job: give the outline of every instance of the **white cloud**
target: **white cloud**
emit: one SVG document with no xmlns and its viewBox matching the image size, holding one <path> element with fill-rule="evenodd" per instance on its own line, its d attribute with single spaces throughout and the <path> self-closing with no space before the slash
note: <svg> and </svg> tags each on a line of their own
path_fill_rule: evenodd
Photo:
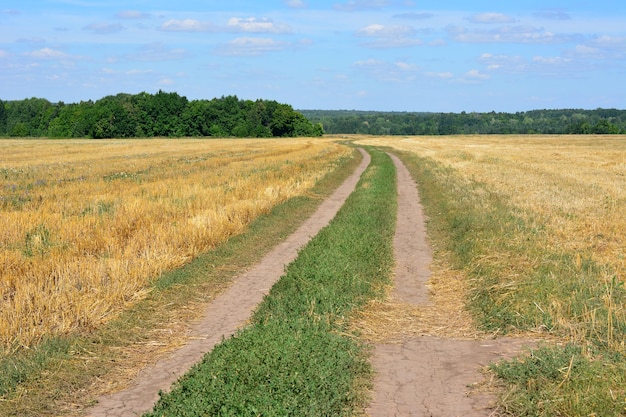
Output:
<svg viewBox="0 0 626 417">
<path fill-rule="evenodd" d="M 484 13 L 480 14 L 475 14 L 468 19 L 473 23 L 483 23 L 490 24 L 499 23 L 497 24 L 511 23 L 515 22 L 515 19 L 511 17 L 501 13 Z"/>
<path fill-rule="evenodd" d="M 0 50 L 0 59 L 8 58 L 9 54 L 8 52 L 4 50 Z"/>
<path fill-rule="evenodd" d="M 561 20 L 563 21 L 572 19 L 570 15 L 564 10 L 560 9 L 555 9 L 551 10 L 545 10 L 534 13 L 533 16 L 544 19 L 551 20 Z"/>
<path fill-rule="evenodd" d="M 476 69 L 468 71 L 460 77 L 450 81 L 457 84 L 472 85 L 480 84 L 485 81 L 489 80 L 492 77 L 488 74 L 483 73 Z"/>
<path fill-rule="evenodd" d="M 376 59 L 371 58 L 366 60 L 357 61 L 352 64 L 354 68 L 365 73 L 371 77 L 386 82 L 407 82 L 415 79 L 419 70 L 419 66 L 403 61 L 397 61 L 392 64 Z"/>
<path fill-rule="evenodd" d="M 413 28 L 409 26 L 399 25 L 385 26 L 380 24 L 372 24 L 361 29 L 356 32 L 357 36 L 368 37 L 376 37 L 393 38 L 412 36 L 417 32 Z"/>
<path fill-rule="evenodd" d="M 274 23 L 271 19 L 245 18 L 231 18 L 228 22 L 228 28 L 232 31 L 254 33 L 287 33 L 291 32 L 291 28 L 287 25 Z"/>
<path fill-rule="evenodd" d="M 398 19 L 405 19 L 418 20 L 429 19 L 435 16 L 434 15 L 434 14 L 426 12 L 409 12 L 405 13 L 402 13 L 394 15 L 391 17 Z"/>
<path fill-rule="evenodd" d="M 39 59 L 64 59 L 69 57 L 69 55 L 61 51 L 52 49 L 47 47 L 38 50 L 27 53 L 24 55 Z"/>
<path fill-rule="evenodd" d="M 533 57 L 533 62 L 538 64 L 551 65 L 559 65 L 566 64 L 571 62 L 571 59 L 566 58 L 562 57 L 550 57 L 537 56 Z"/>
<path fill-rule="evenodd" d="M 448 33 L 455 41 L 467 43 L 511 43 L 534 44 L 550 44 L 570 42 L 578 38 L 578 35 L 570 35 L 556 34 L 537 27 L 517 25 L 515 26 L 502 26 L 492 30 L 470 30 L 464 27 L 458 26 L 448 26 L 446 29 Z"/>
<path fill-rule="evenodd" d="M 491 78 L 492 77 L 488 74 L 481 73 L 479 70 L 474 69 L 467 72 L 465 75 L 466 78 L 476 80 L 486 80 Z"/>
<path fill-rule="evenodd" d="M 494 54 L 486 53 L 482 54 L 478 60 L 484 67 L 485 73 L 480 71 L 472 74 L 466 74 L 466 80 L 480 80 L 480 75 L 499 74 L 504 74 L 516 76 L 523 74 L 524 76 L 555 77 L 567 77 L 573 73 L 578 73 L 590 69 L 590 58 L 596 58 L 593 51 L 588 51 L 583 48 L 584 52 L 588 52 L 592 55 L 581 56 L 573 50 L 569 56 L 550 56 L 536 55 L 531 58 L 527 58 L 517 55 Z"/>
<path fill-rule="evenodd" d="M 288 7 L 293 8 L 299 9 L 301 8 L 305 8 L 307 7 L 306 3 L 302 0 L 286 0 L 285 3 Z"/>
<path fill-rule="evenodd" d="M 160 26 L 160 30 L 172 32 L 205 32 L 213 30 L 213 25 L 208 22 L 204 22 L 194 19 L 188 19 L 180 20 L 176 19 L 172 19 L 165 22 Z"/>
<path fill-rule="evenodd" d="M 409 26 L 403 26 L 399 25 L 387 26 L 379 24 L 372 24 L 359 30 L 354 34 L 359 37 L 374 39 L 362 43 L 362 45 L 371 48 L 388 48 L 405 47 L 419 45 L 423 43 L 420 39 L 414 38 L 415 30 Z"/>
<path fill-rule="evenodd" d="M 376 67 L 381 66 L 386 64 L 382 61 L 374 59 L 369 59 L 367 60 L 356 61 L 353 65 L 357 67 Z"/>
<path fill-rule="evenodd" d="M 135 54 L 130 54 L 126 56 L 127 59 L 141 61 L 168 61 L 184 59 L 188 57 L 188 53 L 185 49 L 177 48 L 169 48 L 165 45 L 159 42 L 148 44 L 141 46 Z"/>
<path fill-rule="evenodd" d="M 575 48 L 575 52 L 580 55 L 599 55 L 602 51 L 598 48 L 591 47 L 586 45 L 577 45 Z"/>
<path fill-rule="evenodd" d="M 490 53 L 483 53 L 479 58 L 479 62 L 484 65 L 486 69 L 493 72 L 497 71 L 501 72 L 516 73 L 522 73 L 528 70 L 528 63 L 522 56 L 499 54 L 495 55 Z"/>
<path fill-rule="evenodd" d="M 220 55 L 231 56 L 255 56 L 270 52 L 279 51 L 287 48 L 290 44 L 269 38 L 239 37 L 215 49 L 215 52 Z"/>
<path fill-rule="evenodd" d="M 427 72 L 424 74 L 428 77 L 444 79 L 450 79 L 454 76 L 452 72 Z"/>
<path fill-rule="evenodd" d="M 419 69 L 419 67 L 417 65 L 408 63 L 401 61 L 397 61 L 395 64 L 396 67 L 401 70 L 406 71 L 415 71 Z"/>
<path fill-rule="evenodd" d="M 595 36 L 580 43 L 571 49 L 564 52 L 564 56 L 574 61 L 577 61 L 580 66 L 592 65 L 593 61 L 604 61 L 603 65 L 608 65 L 611 61 L 616 64 L 626 58 L 626 37 L 619 37 L 603 35 L 601 36 Z"/>
<path fill-rule="evenodd" d="M 626 54 L 626 37 L 621 37 L 609 36 L 606 35 L 602 36 L 598 36 L 587 42 L 587 46 L 591 48 L 595 48 L 603 51 L 607 56 L 617 58 L 623 58 Z"/>
<path fill-rule="evenodd" d="M 101 69 L 101 73 L 109 75 L 123 75 L 134 76 L 150 74 L 154 73 L 154 71 L 149 69 L 142 70 L 140 69 L 134 69 L 123 71 L 117 71 L 113 69 L 105 67 Z"/>
<path fill-rule="evenodd" d="M 31 38 L 20 38 L 16 40 L 16 42 L 21 43 L 39 44 L 43 44 L 47 42 L 46 41 L 44 38 L 38 37 L 33 37 Z"/>
<path fill-rule="evenodd" d="M 125 29 L 124 25 L 119 24 L 103 23 L 93 23 L 84 27 L 83 30 L 90 31 L 99 34 L 107 34 L 119 32 Z"/>
<path fill-rule="evenodd" d="M 374 36 L 377 34 L 381 33 L 386 28 L 382 25 L 378 24 L 373 24 L 368 26 L 357 31 L 357 35 L 364 36 Z"/>
<path fill-rule="evenodd" d="M 142 11 L 130 10 L 125 10 L 117 13 L 116 16 L 117 17 L 121 19 L 128 19 L 132 20 L 139 19 L 144 19 L 149 17 L 151 16 L 147 13 L 141 12 Z"/>
<path fill-rule="evenodd" d="M 126 75 L 142 75 L 152 73 L 155 71 L 151 70 L 145 70 L 133 69 L 125 72 Z"/>
<path fill-rule="evenodd" d="M 337 3 L 333 6 L 336 10 L 347 11 L 351 12 L 365 10 L 380 9 L 388 6 L 390 2 L 387 0 L 351 0 L 344 3 Z"/>
<path fill-rule="evenodd" d="M 575 77 L 582 73 L 592 70 L 594 66 L 593 57 L 587 56 L 581 57 L 574 54 L 559 56 L 544 56 L 540 55 L 534 56 L 529 64 L 529 68 L 525 73 L 531 72 L 543 77 L 557 77 L 560 79 Z"/>
</svg>

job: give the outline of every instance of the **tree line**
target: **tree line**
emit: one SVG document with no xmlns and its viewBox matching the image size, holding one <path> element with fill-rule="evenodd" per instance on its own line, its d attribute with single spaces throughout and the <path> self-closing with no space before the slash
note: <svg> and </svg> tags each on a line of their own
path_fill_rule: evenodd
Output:
<svg viewBox="0 0 626 417">
<path fill-rule="evenodd" d="M 72 104 L 54 103 L 42 98 L 33 98 L 16 101 L 0 101 L 0 136 L 28 137 L 77 138 L 87 137 L 96 139 L 109 138 L 156 137 L 202 137 L 206 136 L 223 137 L 274 137 L 319 136 L 323 133 L 322 127 L 312 123 L 289 105 L 267 100 L 242 100 L 233 95 L 209 100 L 190 100 L 173 92 L 158 91 L 155 95 L 144 92 L 133 95 L 124 93 L 105 97 L 94 102 L 90 100 Z"/>
<path fill-rule="evenodd" d="M 562 110 L 538 110 L 514 113 L 489 112 L 485 113 L 427 113 L 307 110 L 300 111 L 311 121 L 322 125 L 325 133 L 332 134 L 410 135 L 494 134 L 626 134 L 626 111 L 613 109 L 582 110 L 578 109 L 564 109 Z"/>
</svg>

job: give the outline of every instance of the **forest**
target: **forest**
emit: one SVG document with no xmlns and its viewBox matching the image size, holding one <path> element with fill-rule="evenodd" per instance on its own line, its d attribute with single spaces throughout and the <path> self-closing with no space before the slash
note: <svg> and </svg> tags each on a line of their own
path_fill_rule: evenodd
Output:
<svg viewBox="0 0 626 417">
<path fill-rule="evenodd" d="M 320 125 L 314 125 L 289 105 L 267 100 L 240 100 L 235 95 L 207 100 L 190 100 L 173 92 L 158 91 L 155 95 L 144 92 L 133 95 L 124 93 L 105 97 L 94 102 L 90 100 L 72 104 L 54 103 L 42 98 L 33 98 L 16 101 L 0 101 L 0 136 L 20 137 L 87 138 L 100 139 L 109 138 L 152 137 L 273 137 L 320 136 L 323 132 Z"/>
<path fill-rule="evenodd" d="M 325 133 L 332 134 L 410 135 L 497 134 L 626 134 L 626 110 L 606 109 L 587 110 L 571 109 L 563 110 L 537 110 L 513 113 L 492 112 L 482 113 L 471 112 L 451 113 L 380 112 L 352 111 L 300 110 L 312 123 L 321 124 Z"/>
<path fill-rule="evenodd" d="M 324 134 L 419 135 L 488 134 L 626 134 L 626 110 L 608 109 L 585 110 L 581 109 L 541 110 L 514 113 L 496 112 L 443 113 L 427 112 L 386 112 L 343 110 L 294 110 L 292 106 L 271 100 L 242 100 L 233 95 L 207 100 L 190 100 L 174 92 L 160 91 L 156 93 L 120 94 L 105 97 L 94 102 L 90 100 L 72 104 L 54 103 L 40 97 L 14 101 L 0 101 L 0 136 L 19 137 L 80 138 L 181 137 L 277 137 L 320 136 Z"/>
</svg>

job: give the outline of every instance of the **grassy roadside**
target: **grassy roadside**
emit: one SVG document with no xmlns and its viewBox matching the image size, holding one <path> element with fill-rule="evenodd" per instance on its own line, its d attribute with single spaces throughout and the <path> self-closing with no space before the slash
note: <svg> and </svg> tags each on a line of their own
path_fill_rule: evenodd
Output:
<svg viewBox="0 0 626 417">
<path fill-rule="evenodd" d="M 372 149 L 372 163 L 363 176 L 357 188 L 328 227 L 324 228 L 302 251 L 257 309 L 249 326 L 219 345 L 175 384 L 172 392 L 163 395 L 148 417 L 213 415 L 220 416 L 295 416 L 351 415 L 363 405 L 365 388 L 371 371 L 368 364 L 366 347 L 354 337 L 346 333 L 344 318 L 372 298 L 383 294 L 384 285 L 388 283 L 393 261 L 392 242 L 396 213 L 395 170 L 389 156 Z"/>
<path fill-rule="evenodd" d="M 147 297 L 105 327 L 79 336 L 53 339 L 20 354 L 0 360 L 0 416 L 35 416 L 79 414 L 82 408 L 104 390 L 112 389 L 130 379 L 139 365 L 152 360 L 183 341 L 184 324 L 201 312 L 204 304 L 225 288 L 233 277 L 263 256 L 274 244 L 287 236 L 315 211 L 319 204 L 351 174 L 360 161 L 360 154 L 355 151 L 354 158 L 341 161 L 307 196 L 294 198 L 276 207 L 268 214 L 257 219 L 244 234 L 231 238 L 227 243 L 199 257 L 184 267 L 164 274 L 155 283 Z"/>
<path fill-rule="evenodd" d="M 471 286 L 471 298 L 467 304 L 483 329 L 501 334 L 529 331 L 540 331 L 558 337 L 563 343 L 544 345 L 530 355 L 493 365 L 491 369 L 502 383 L 501 410 L 504 415 L 528 416 L 626 416 L 626 351 L 624 347 L 626 336 L 626 319 L 623 308 L 626 303 L 626 292 L 609 265 L 601 265 L 575 253 L 546 251 L 545 234 L 541 217 L 530 215 L 519 216 L 521 209 L 480 183 L 464 177 L 453 169 L 412 153 L 398 152 L 418 183 L 422 202 L 429 220 L 429 235 L 435 246 L 450 254 L 449 263 L 467 276 Z"/>
</svg>

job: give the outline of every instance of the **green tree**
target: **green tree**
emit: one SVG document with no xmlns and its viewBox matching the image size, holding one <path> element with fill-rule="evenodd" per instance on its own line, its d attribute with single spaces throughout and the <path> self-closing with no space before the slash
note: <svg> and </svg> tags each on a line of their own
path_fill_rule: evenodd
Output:
<svg viewBox="0 0 626 417">
<path fill-rule="evenodd" d="M 609 120 L 605 119 L 600 119 L 595 125 L 593 128 L 593 133 L 598 134 L 618 134 L 619 132 L 619 128 L 611 123 Z"/>
<path fill-rule="evenodd" d="M 172 137 L 182 136 L 187 132 L 182 123 L 182 116 L 186 107 L 188 102 L 186 97 L 179 96 L 177 93 L 167 93 L 159 90 L 148 103 L 148 108 L 146 112 L 153 122 L 153 136 L 159 136 Z"/>
<path fill-rule="evenodd" d="M 5 105 L 5 104 L 1 99 L 0 101 L 0 135 L 6 135 L 7 133 L 7 111 Z"/>
<path fill-rule="evenodd" d="M 6 130 L 10 136 L 42 136 L 46 134 L 48 130 L 48 125 L 55 115 L 55 109 L 51 103 L 47 100 L 38 98 L 25 99 L 25 100 L 9 102 L 7 108 Z"/>
</svg>

